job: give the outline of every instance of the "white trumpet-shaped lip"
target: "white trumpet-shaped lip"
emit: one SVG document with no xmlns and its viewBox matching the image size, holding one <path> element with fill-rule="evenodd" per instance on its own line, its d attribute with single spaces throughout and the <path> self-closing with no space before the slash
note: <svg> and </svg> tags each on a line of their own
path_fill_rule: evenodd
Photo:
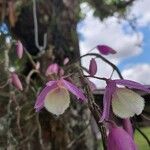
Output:
<svg viewBox="0 0 150 150">
<path fill-rule="evenodd" d="M 64 89 L 66 88 L 60 87 L 58 88 L 57 88 L 48 93 L 45 98 L 44 103 L 44 107 L 50 112 L 58 116 L 59 115 L 63 114 L 65 110 L 69 107 L 70 102 L 70 98 L 68 90 Z"/>
<path fill-rule="evenodd" d="M 113 111 L 116 115 L 122 118 L 127 118 L 132 116 L 135 114 L 139 115 L 142 111 L 144 108 L 144 99 L 138 94 L 129 89 L 135 89 L 147 92 L 148 93 L 150 93 L 150 89 L 148 87 L 134 81 L 122 79 L 110 80 L 111 79 L 107 80 L 107 84 L 106 89 L 104 94 L 103 103 L 103 112 L 99 122 L 103 122 L 105 120 L 109 119 L 109 115 L 111 104 L 112 102 Z M 122 89 L 118 88 L 117 85 L 122 85 L 126 87 L 130 88 L 128 89 L 126 88 Z M 124 113 L 121 112 L 125 111 L 124 112 Z M 120 114 L 119 112 L 120 109 Z M 137 103 L 136 101 L 137 99 Z"/>
<path fill-rule="evenodd" d="M 37 112 L 41 110 L 44 107 L 50 112 L 56 115 L 60 115 L 61 114 L 69 107 L 70 99 L 69 95 L 69 91 L 79 99 L 81 100 L 81 102 L 85 100 L 86 98 L 81 90 L 73 84 L 68 81 L 61 78 L 60 80 L 56 80 L 50 81 L 46 83 L 46 87 L 41 91 L 37 98 L 34 108 L 35 108 Z"/>
<path fill-rule="evenodd" d="M 117 88 L 115 92 L 112 97 L 112 108 L 115 115 L 120 117 L 121 118 L 127 118 L 132 117 L 136 114 L 137 115 L 141 114 L 144 108 L 144 99 L 138 94 L 131 90 L 124 88 Z"/>
</svg>

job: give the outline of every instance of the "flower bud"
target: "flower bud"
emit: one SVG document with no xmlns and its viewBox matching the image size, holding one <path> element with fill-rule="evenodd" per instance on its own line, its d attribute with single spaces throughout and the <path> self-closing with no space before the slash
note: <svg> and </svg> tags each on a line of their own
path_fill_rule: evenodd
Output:
<svg viewBox="0 0 150 150">
<path fill-rule="evenodd" d="M 64 60 L 63 64 L 65 65 L 69 62 L 69 58 L 67 56 Z"/>
<path fill-rule="evenodd" d="M 17 74 L 16 73 L 12 73 L 11 76 L 11 83 L 18 89 L 22 91 L 23 89 L 22 84 Z"/>
<path fill-rule="evenodd" d="M 114 54 L 117 52 L 110 47 L 106 45 L 98 45 L 97 48 L 101 54 L 105 55 Z"/>
<path fill-rule="evenodd" d="M 21 59 L 23 55 L 23 47 L 22 43 L 18 40 L 16 44 L 16 52 L 19 59 Z"/>
<path fill-rule="evenodd" d="M 58 64 L 54 63 L 55 64 L 50 64 L 47 69 L 45 75 L 47 76 L 53 74 L 58 74 L 59 72 L 59 68 Z"/>
<path fill-rule="evenodd" d="M 92 77 L 93 76 L 96 74 L 97 70 L 97 64 L 94 58 L 92 58 L 90 62 L 89 69 L 89 73 Z"/>
</svg>

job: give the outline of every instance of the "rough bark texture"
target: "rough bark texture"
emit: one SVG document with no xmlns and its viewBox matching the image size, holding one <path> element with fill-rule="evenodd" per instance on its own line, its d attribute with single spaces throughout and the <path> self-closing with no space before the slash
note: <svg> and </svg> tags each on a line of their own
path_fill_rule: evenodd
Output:
<svg viewBox="0 0 150 150">
<path fill-rule="evenodd" d="M 18 135 L 18 127 L 15 126 L 17 121 L 17 118 L 10 119 L 10 123 L 8 127 L 13 129 L 10 132 L 6 131 L 13 134 L 12 139 L 6 135 L 5 136 L 7 143 L 2 135 L 4 148 L 18 149 L 25 150 L 23 149 L 42 150 L 40 149 L 49 150 L 47 149 L 56 150 L 64 150 L 68 149 L 75 150 L 79 149 L 84 150 L 90 150 L 94 149 L 94 140 L 89 123 L 90 117 L 90 113 L 87 107 L 83 104 L 77 103 L 79 102 L 74 102 L 74 98 L 72 98 L 71 106 L 61 117 L 57 118 L 49 113 L 44 109 L 40 112 L 39 116 L 35 114 L 32 108 L 34 104 L 33 93 L 29 92 L 30 90 L 22 95 L 24 96 L 19 95 L 17 98 L 19 105 L 25 102 L 25 107 L 20 111 L 22 119 L 20 123 L 21 125 L 21 130 L 23 135 Z M 39 42 L 42 46 L 43 42 L 43 35 L 45 32 L 48 33 L 48 39 L 47 43 L 46 52 L 43 56 L 36 59 L 41 62 L 41 70 L 44 75 L 44 73 L 46 68 L 49 63 L 56 62 L 61 65 L 65 57 L 69 57 L 71 61 L 79 57 L 79 46 L 77 33 L 76 29 L 79 18 L 79 0 L 48 0 L 44 1 L 37 1 L 37 11 L 39 30 Z M 27 50 L 33 55 L 37 55 L 38 51 L 34 41 L 34 27 L 33 20 L 32 5 L 31 1 L 23 1 L 24 4 L 19 11 L 19 15 L 16 22 L 14 27 L 10 28 L 14 36 L 22 41 Z M 30 66 L 28 64 L 23 74 L 27 74 L 30 70 Z M 33 114 L 32 118 L 26 118 L 26 114 L 30 116 L 29 114 Z M 17 115 L 17 113 L 12 111 L 11 114 L 13 115 Z M 38 82 L 35 77 L 35 84 Z M 20 143 L 15 142 L 15 137 L 18 142 Z M 18 99 L 23 99 L 23 101 L 19 100 Z M 8 141 L 10 142 L 8 145 Z"/>
</svg>

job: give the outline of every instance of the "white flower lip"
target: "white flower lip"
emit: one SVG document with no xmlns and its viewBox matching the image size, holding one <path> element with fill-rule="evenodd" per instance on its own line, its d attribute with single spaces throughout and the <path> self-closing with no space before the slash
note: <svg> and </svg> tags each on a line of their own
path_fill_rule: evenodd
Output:
<svg viewBox="0 0 150 150">
<path fill-rule="evenodd" d="M 136 114 L 137 115 L 141 114 L 144 108 L 144 98 L 143 98 L 138 94 L 131 90 L 124 88 L 117 88 L 115 92 L 112 97 L 112 108 L 115 115 L 120 117 L 121 118 L 127 118 L 132 117 Z"/>
</svg>

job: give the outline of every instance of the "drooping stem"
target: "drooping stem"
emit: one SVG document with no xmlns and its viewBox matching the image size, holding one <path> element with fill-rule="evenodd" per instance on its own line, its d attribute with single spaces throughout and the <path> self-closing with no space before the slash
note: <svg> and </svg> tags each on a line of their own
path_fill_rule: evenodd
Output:
<svg viewBox="0 0 150 150">
<path fill-rule="evenodd" d="M 85 86 L 85 91 L 88 98 L 88 100 L 87 98 L 89 108 L 91 112 L 94 117 L 95 120 L 97 124 L 102 137 L 102 141 L 104 150 L 107 150 L 107 138 L 106 129 L 104 125 L 104 124 L 99 122 L 100 114 L 100 108 L 97 108 L 97 104 L 95 107 L 95 102 L 94 97 L 88 83 L 87 79 L 85 78 L 83 73 L 80 67 L 77 66 L 77 68 L 81 78 L 81 83 L 82 81 Z"/>
</svg>

